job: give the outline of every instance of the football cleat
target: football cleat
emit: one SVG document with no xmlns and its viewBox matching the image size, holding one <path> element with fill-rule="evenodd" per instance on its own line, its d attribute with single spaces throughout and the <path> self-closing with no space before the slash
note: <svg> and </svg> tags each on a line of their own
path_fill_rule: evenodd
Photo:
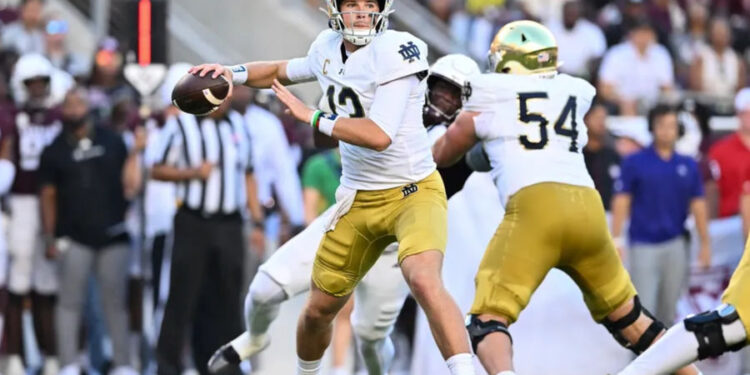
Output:
<svg viewBox="0 0 750 375">
<path fill-rule="evenodd" d="M 270 345 L 270 337 L 266 334 L 259 336 L 252 337 L 248 332 L 245 332 L 229 343 L 224 345 L 215 352 L 209 360 L 207 366 L 210 373 L 215 374 L 220 374 L 224 370 L 231 366 L 238 366 L 241 362 L 262 351 Z"/>
</svg>

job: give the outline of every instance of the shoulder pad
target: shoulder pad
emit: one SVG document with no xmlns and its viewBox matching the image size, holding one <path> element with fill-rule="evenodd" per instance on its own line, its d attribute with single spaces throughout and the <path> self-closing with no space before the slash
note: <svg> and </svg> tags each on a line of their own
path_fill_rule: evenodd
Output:
<svg viewBox="0 0 750 375">
<path fill-rule="evenodd" d="M 382 84 L 407 76 L 429 70 L 429 65 L 427 60 L 428 52 L 427 45 L 420 39 L 409 33 L 393 31 L 389 30 L 374 39 L 371 43 L 372 52 L 374 56 L 374 64 L 376 71 L 376 84 Z"/>
<path fill-rule="evenodd" d="M 333 40 L 341 36 L 330 29 L 326 29 L 320 32 L 316 38 L 312 43 L 308 51 L 308 56 L 312 54 L 316 50 L 324 47 Z"/>
<path fill-rule="evenodd" d="M 515 91 L 514 77 L 506 74 L 490 73 L 484 73 L 469 77 L 467 81 L 469 98 L 463 107 L 464 110 L 480 112 L 490 110 L 499 102 L 514 98 Z"/>
<path fill-rule="evenodd" d="M 592 84 L 585 80 L 580 78 L 574 77 L 570 78 L 575 81 L 577 89 L 584 97 L 589 100 L 593 100 L 593 99 L 596 94 L 596 88 Z"/>
</svg>

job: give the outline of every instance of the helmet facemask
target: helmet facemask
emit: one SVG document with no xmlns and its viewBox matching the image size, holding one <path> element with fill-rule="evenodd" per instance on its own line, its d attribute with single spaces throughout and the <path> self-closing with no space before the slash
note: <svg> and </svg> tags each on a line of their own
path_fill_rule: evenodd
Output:
<svg viewBox="0 0 750 375">
<path fill-rule="evenodd" d="M 379 0 L 378 3 L 380 8 L 380 12 L 360 11 L 351 11 L 341 12 L 339 6 L 340 0 L 326 0 L 327 9 L 321 9 L 329 16 L 329 27 L 333 30 L 342 35 L 344 39 L 353 44 L 359 46 L 363 46 L 371 42 L 374 37 L 388 29 L 388 17 L 393 11 L 391 8 L 392 0 Z M 370 18 L 370 25 L 366 28 L 360 28 L 348 27 L 344 21 L 344 14 L 351 15 L 356 19 L 357 16 L 362 15 Z"/>
<path fill-rule="evenodd" d="M 23 85 L 27 92 L 29 102 L 42 102 L 49 96 L 50 90 L 50 76 L 33 76 L 35 77 L 30 77 L 22 81 Z"/>
<path fill-rule="evenodd" d="M 427 82 L 428 88 L 425 95 L 425 103 L 423 109 L 423 121 L 426 126 L 430 126 L 444 123 L 448 124 L 454 120 L 460 111 L 467 98 L 467 87 L 460 86 L 455 82 L 439 75 L 433 73 L 428 77 Z"/>
</svg>

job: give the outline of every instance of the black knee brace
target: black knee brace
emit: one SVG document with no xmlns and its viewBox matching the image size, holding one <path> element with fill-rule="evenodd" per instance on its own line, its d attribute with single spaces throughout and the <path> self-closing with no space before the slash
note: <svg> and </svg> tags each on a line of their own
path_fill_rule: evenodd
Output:
<svg viewBox="0 0 750 375">
<path fill-rule="evenodd" d="M 498 321 L 492 320 L 485 322 L 480 321 L 477 315 L 469 315 L 467 318 L 466 326 L 471 342 L 473 350 L 476 353 L 478 345 L 488 334 L 496 332 L 502 333 L 508 336 L 512 344 L 512 337 L 506 325 Z"/>
<path fill-rule="evenodd" d="M 602 323 L 618 342 L 624 347 L 639 355 L 649 347 L 660 333 L 665 330 L 664 324 L 657 320 L 647 309 L 643 308 L 637 295 L 634 299 L 634 304 L 633 308 L 627 315 L 616 321 L 605 319 Z M 621 331 L 636 322 L 640 316 L 641 312 L 653 320 L 652 322 L 635 344 L 631 343 L 622 335 Z"/>
<path fill-rule="evenodd" d="M 708 358 L 716 357 L 728 351 L 737 351 L 744 347 L 745 341 L 731 345 L 727 345 L 724 335 L 723 326 L 732 324 L 740 319 L 736 309 L 730 305 L 723 305 L 719 309 L 702 313 L 688 318 L 684 321 L 685 329 L 695 334 L 699 345 L 698 350 L 698 358 L 702 360 Z"/>
</svg>

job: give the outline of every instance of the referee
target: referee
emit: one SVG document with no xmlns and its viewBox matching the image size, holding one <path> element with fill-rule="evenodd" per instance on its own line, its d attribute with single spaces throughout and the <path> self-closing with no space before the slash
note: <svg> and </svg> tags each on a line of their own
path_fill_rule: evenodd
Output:
<svg viewBox="0 0 750 375">
<path fill-rule="evenodd" d="M 182 113 L 169 119 L 165 125 L 157 155 L 163 155 L 152 170 L 152 178 L 160 180 L 177 182 L 179 199 L 183 201 L 174 218 L 174 242 L 171 262 L 169 292 L 157 346 L 157 373 L 161 375 L 181 374 L 183 366 L 181 362 L 186 332 L 192 332 L 192 346 L 194 362 L 200 374 L 208 374 L 206 364 L 214 349 L 243 332 L 241 300 L 245 247 L 243 239 L 243 217 L 247 205 L 253 221 L 253 243 L 262 242 L 262 214 L 252 173 L 251 142 L 242 116 L 227 109 L 229 103 L 225 102 L 218 110 L 206 117 L 197 117 Z"/>
</svg>

